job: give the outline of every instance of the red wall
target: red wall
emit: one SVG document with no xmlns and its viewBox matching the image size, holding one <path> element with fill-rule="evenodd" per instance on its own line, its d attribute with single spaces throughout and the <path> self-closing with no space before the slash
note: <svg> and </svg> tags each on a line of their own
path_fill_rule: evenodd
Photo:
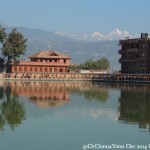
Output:
<svg viewBox="0 0 150 150">
<path fill-rule="evenodd" d="M 62 61 L 62 59 L 58 60 L 57 62 L 51 61 L 53 62 L 46 61 L 48 62 L 44 61 L 40 62 L 41 61 L 20 61 L 15 67 L 12 62 L 11 64 L 10 62 L 9 68 L 10 66 L 10 72 L 14 73 L 15 72 L 26 72 L 41 73 L 49 73 L 56 72 L 60 73 L 58 72 L 63 72 L 63 73 L 68 71 L 68 67 L 70 63 L 70 59 L 66 59 L 66 62 Z"/>
</svg>

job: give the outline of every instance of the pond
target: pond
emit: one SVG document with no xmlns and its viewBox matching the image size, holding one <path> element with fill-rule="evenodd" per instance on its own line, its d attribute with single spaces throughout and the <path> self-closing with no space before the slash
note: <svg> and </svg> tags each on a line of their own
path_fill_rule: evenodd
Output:
<svg viewBox="0 0 150 150">
<path fill-rule="evenodd" d="M 0 149 L 5 150 L 72 150 L 95 149 L 149 149 L 150 140 L 150 84 L 145 84 L 114 83 L 107 83 L 79 81 L 35 81 L 30 82 L 12 81 L 0 81 Z"/>
</svg>

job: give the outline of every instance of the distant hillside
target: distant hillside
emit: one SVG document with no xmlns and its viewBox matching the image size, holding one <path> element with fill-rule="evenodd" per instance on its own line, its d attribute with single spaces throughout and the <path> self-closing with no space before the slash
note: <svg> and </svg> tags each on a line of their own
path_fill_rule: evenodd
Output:
<svg viewBox="0 0 150 150">
<path fill-rule="evenodd" d="M 72 58 L 72 63 L 82 63 L 86 61 L 87 59 L 92 58 L 90 59 L 95 59 L 99 58 L 104 57 L 108 58 L 111 64 L 111 69 L 116 70 L 120 70 L 120 64 L 118 63 L 119 57 L 118 51 L 119 49 L 118 44 L 118 40 L 100 41 L 95 42 L 93 41 L 84 41 L 71 38 L 62 36 L 52 32 L 48 31 L 44 31 L 40 29 L 30 29 L 22 27 L 17 27 L 17 30 L 22 33 L 28 39 L 28 43 L 27 52 L 25 56 L 23 56 L 24 59 L 28 58 L 26 57 L 36 52 L 43 50 L 51 50 L 58 51 L 69 54 Z M 9 31 L 14 27 L 9 27 L 8 30 Z"/>
<path fill-rule="evenodd" d="M 71 42 L 69 41 L 74 41 L 74 39 L 72 38 L 65 37 L 57 34 L 53 32 L 41 30 L 42 29 L 30 29 L 23 27 L 16 27 L 17 28 L 17 31 L 21 32 L 28 40 L 29 41 L 56 41 L 61 42 L 66 41 Z M 12 30 L 14 28 L 16 28 L 14 27 L 9 27 L 7 28 L 8 32 Z"/>
</svg>

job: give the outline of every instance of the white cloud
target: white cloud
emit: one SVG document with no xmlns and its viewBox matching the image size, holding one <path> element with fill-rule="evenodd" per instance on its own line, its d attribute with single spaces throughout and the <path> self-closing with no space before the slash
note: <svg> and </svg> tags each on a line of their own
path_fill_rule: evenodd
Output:
<svg viewBox="0 0 150 150">
<path fill-rule="evenodd" d="M 108 108 L 104 109 L 90 109 L 86 110 L 88 109 L 83 109 L 83 111 L 81 111 L 85 114 L 89 114 L 92 118 L 96 120 L 97 119 L 103 117 L 101 116 L 105 116 L 109 118 L 110 118 L 110 119 L 115 121 L 118 120 L 119 113 L 110 109 L 106 109 Z"/>
</svg>

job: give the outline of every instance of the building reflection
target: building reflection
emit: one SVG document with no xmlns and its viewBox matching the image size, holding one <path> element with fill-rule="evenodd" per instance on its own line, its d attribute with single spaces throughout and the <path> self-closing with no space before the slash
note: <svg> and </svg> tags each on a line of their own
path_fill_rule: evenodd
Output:
<svg viewBox="0 0 150 150">
<path fill-rule="evenodd" d="M 11 93 L 16 93 L 20 96 L 24 96 L 29 98 L 29 100 L 35 104 L 40 107 L 51 107 L 58 106 L 66 104 L 70 101 L 70 94 L 73 93 L 81 95 L 81 94 L 84 95 L 85 99 L 90 99 L 88 100 L 95 99 L 102 101 L 106 101 L 108 98 L 108 86 L 105 85 L 107 84 L 103 84 L 91 82 L 83 82 L 79 81 L 75 82 L 74 81 L 70 82 L 60 81 L 62 82 L 54 81 L 50 82 L 42 81 L 20 82 L 18 81 L 14 82 L 4 81 L 3 83 L 5 87 L 10 87 L 11 89 Z"/>
<path fill-rule="evenodd" d="M 0 128 L 4 128 L 3 127 L 5 123 L 9 123 L 12 129 L 16 124 L 20 124 L 25 117 L 25 112 L 24 105 L 17 99 L 23 99 L 20 97 L 26 97 L 34 104 L 39 107 L 54 107 L 69 104 L 71 97 L 70 95 L 75 95 L 84 96 L 85 100 L 90 100 L 94 101 L 96 100 L 100 102 L 106 102 L 109 98 L 109 89 L 115 89 L 120 92 L 118 96 L 117 94 L 117 99 L 119 99 L 119 104 L 113 101 L 110 104 L 109 108 L 113 107 L 117 109 L 119 106 L 119 115 L 118 119 L 120 122 L 134 124 L 138 124 L 140 128 L 150 128 L 150 85 L 142 84 L 143 85 L 135 84 L 129 84 L 107 83 L 91 82 L 71 81 L 67 82 L 63 81 L 54 81 L 50 82 L 42 81 L 33 81 L 29 82 L 25 81 L 20 82 L 20 81 L 13 82 L 6 81 L 2 81 L 0 84 L 0 105 L 1 109 L 0 120 Z M 85 103 L 89 105 L 91 103 Z M 82 107 L 81 105 L 77 107 Z"/>
<path fill-rule="evenodd" d="M 40 107 L 50 107 L 57 106 L 65 104 L 69 102 L 69 94 L 65 87 L 66 87 L 65 83 L 51 82 L 5 82 L 5 86 L 10 86 L 12 90 L 12 94 L 14 92 L 18 93 L 19 96 L 24 96 L 29 98 L 29 100 L 35 104 Z"/>
<path fill-rule="evenodd" d="M 124 122 L 125 123 L 132 123 L 139 124 L 139 128 L 149 128 L 150 130 L 150 91 L 150 85 L 131 85 L 133 84 L 129 85 L 123 86 L 123 88 L 121 88 L 121 95 L 119 99 L 120 104 L 119 113 L 120 113 L 119 120 Z"/>
<path fill-rule="evenodd" d="M 13 129 L 18 125 L 22 123 L 26 116 L 24 105 L 19 100 L 23 97 L 27 97 L 31 102 L 37 106 L 46 108 L 59 106 L 68 104 L 71 100 L 71 95 L 75 95 L 84 96 L 85 100 L 89 100 L 101 102 L 106 102 L 112 98 L 108 96 L 110 95 L 109 90 L 116 89 L 119 93 L 116 100 L 119 100 L 119 103 L 116 103 L 112 100 L 109 104 L 109 109 L 112 107 L 116 109 L 118 108 L 119 118 L 117 114 L 117 116 L 119 121 L 125 123 L 134 124 L 138 124 L 140 128 L 150 128 L 150 85 L 142 84 L 141 85 L 137 84 L 131 84 L 107 83 L 91 82 L 71 81 L 67 82 L 63 81 L 54 81 L 50 82 L 42 81 L 29 81 L 31 82 L 24 81 L 20 82 L 20 81 L 13 82 L 7 81 L 0 81 L 0 109 L 1 107 L 0 116 L 0 129 L 2 130 L 5 125 L 9 124 L 12 129 Z M 108 103 L 106 103 L 104 111 L 106 111 Z M 86 103 L 87 107 L 92 103 Z M 83 105 L 78 105 L 78 107 L 83 107 Z M 69 105 L 73 108 L 74 106 Z M 97 106 L 97 103 L 94 104 Z M 110 93 L 113 94 L 115 93 Z"/>
</svg>

